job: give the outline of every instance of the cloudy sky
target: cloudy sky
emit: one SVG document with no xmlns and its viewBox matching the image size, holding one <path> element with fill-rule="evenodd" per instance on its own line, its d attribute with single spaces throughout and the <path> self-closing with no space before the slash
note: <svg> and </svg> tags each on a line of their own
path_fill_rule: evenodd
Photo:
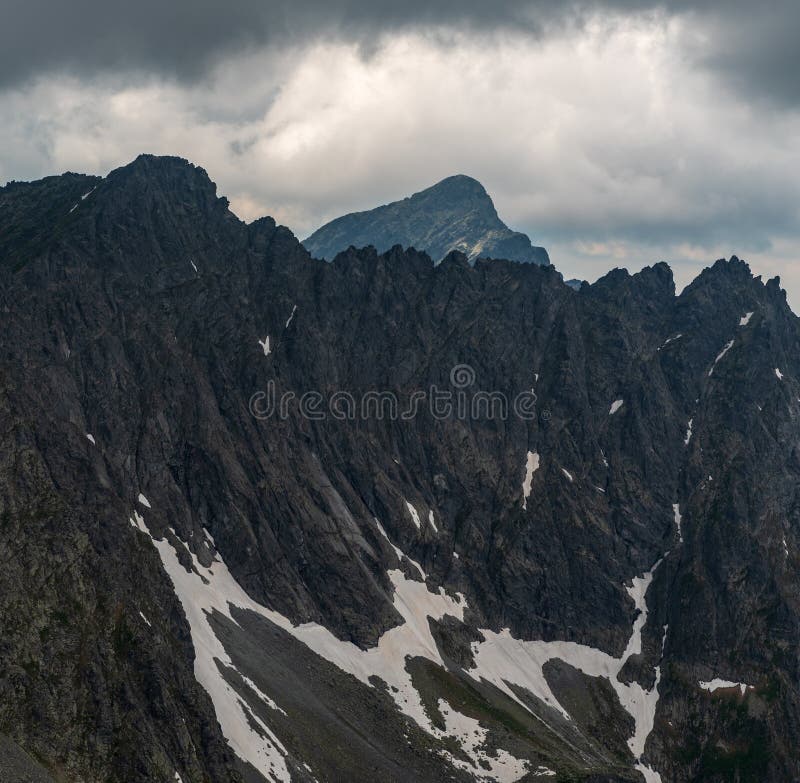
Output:
<svg viewBox="0 0 800 783">
<path fill-rule="evenodd" d="M 302 237 L 336 215 L 400 198 L 457 172 L 477 177 L 493 196 L 502 219 L 547 247 L 555 264 L 564 274 L 593 280 L 616 265 L 635 270 L 660 259 L 670 262 L 681 285 L 716 258 L 737 253 L 765 278 L 779 274 L 797 313 L 800 309 L 800 54 L 795 35 L 800 26 L 800 4 L 795 1 L 689 0 L 667 3 L 627 0 L 589 2 L 448 0 L 230 0 L 140 0 L 136 3 L 113 0 L 0 0 L 0 183 L 70 170 L 103 174 L 143 152 L 181 155 L 206 168 L 243 220 L 270 213 Z"/>
</svg>

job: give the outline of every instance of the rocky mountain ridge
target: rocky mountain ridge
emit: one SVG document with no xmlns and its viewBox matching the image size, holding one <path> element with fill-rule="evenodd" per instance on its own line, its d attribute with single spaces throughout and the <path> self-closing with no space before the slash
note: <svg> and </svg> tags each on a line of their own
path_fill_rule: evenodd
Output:
<svg viewBox="0 0 800 783">
<path fill-rule="evenodd" d="M 664 263 L 631 275 L 620 269 L 575 292 L 552 267 L 450 255 L 439 264 L 420 251 L 352 249 L 323 264 L 268 217 L 247 226 L 235 217 L 203 171 L 179 159 L 145 156 L 101 179 L 69 175 L 0 189 L 0 306 L 5 326 L 0 353 L 0 735 L 14 764 L 57 781 L 446 781 L 506 780 L 665 781 L 787 780 L 797 776 L 799 595 L 800 329 L 777 279 L 764 284 L 738 259 L 716 262 L 679 295 Z M 429 407 L 434 388 L 452 394 L 450 415 Z M 377 391 L 391 396 L 382 415 L 360 406 Z M 271 390 L 287 403 L 285 416 L 265 408 Z M 413 417 L 399 415 L 419 391 L 428 395 Z M 507 415 L 489 415 L 489 402 L 508 400 Z M 496 395 L 470 415 L 479 394 Z M 355 415 L 335 404 L 355 400 Z"/>
<path fill-rule="evenodd" d="M 499 258 L 545 265 L 550 263 L 546 249 L 532 245 L 528 235 L 511 230 L 501 221 L 490 197 L 479 181 L 464 175 L 455 175 L 409 197 L 367 211 L 347 214 L 324 225 L 302 242 L 313 256 L 330 260 L 351 246 L 358 248 L 372 246 L 382 253 L 397 245 L 426 252 L 435 261 L 439 261 L 452 251 L 462 252 L 473 263 L 478 257 Z"/>
</svg>

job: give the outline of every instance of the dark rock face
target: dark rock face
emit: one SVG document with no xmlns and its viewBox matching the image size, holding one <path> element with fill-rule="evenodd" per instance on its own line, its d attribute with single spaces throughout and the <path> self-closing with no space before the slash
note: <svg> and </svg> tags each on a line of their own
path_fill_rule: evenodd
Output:
<svg viewBox="0 0 800 783">
<path fill-rule="evenodd" d="M 0 736 L 0 779 L 7 781 L 18 781 L 22 783 L 53 783 L 53 779 L 45 768 L 36 762 L 15 743 L 6 737 Z"/>
<path fill-rule="evenodd" d="M 70 175 L 0 189 L 0 631 L 0 733 L 20 774 L 33 780 L 138 781 L 380 780 L 419 781 L 533 779 L 551 769 L 560 780 L 663 781 L 784 781 L 799 778 L 800 686 L 796 652 L 800 643 L 800 327 L 775 279 L 763 285 L 740 260 L 719 261 L 676 298 L 670 269 L 662 263 L 634 275 L 618 270 L 576 292 L 551 267 L 448 255 L 440 265 L 416 250 L 350 250 L 323 264 L 269 218 L 245 226 L 231 213 L 204 172 L 179 159 L 144 157 L 101 180 Z M 430 396 L 413 416 L 360 414 L 365 392 L 392 392 L 403 409 L 420 389 Z M 511 404 L 507 416 L 491 416 L 475 402 L 479 392 L 498 392 Z M 337 391 L 357 401 L 357 415 L 333 415 L 330 402 Z M 428 407 L 433 387 L 452 394 L 449 416 Z M 292 392 L 285 416 L 266 414 L 271 396 Z M 275 750 L 269 761 L 247 751 L 256 746 Z M 634 720 L 633 698 L 650 705 Z"/>
<path fill-rule="evenodd" d="M 490 197 L 478 180 L 462 175 L 456 175 L 445 179 L 433 186 L 402 200 L 367 211 L 345 215 L 330 222 L 302 242 L 313 257 L 330 260 L 347 248 L 372 246 L 382 253 L 397 245 L 426 252 L 435 261 L 439 261 L 454 250 L 464 253 L 471 262 L 479 258 L 497 258 L 546 265 L 550 263 L 546 249 L 532 245 L 527 235 L 512 231 L 500 220 Z"/>
</svg>

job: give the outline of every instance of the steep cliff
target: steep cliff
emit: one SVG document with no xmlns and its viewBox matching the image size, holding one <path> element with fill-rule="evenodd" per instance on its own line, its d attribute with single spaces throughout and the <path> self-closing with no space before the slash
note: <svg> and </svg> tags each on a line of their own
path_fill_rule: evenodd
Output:
<svg viewBox="0 0 800 783">
<path fill-rule="evenodd" d="M 677 297 L 669 268 L 661 263 L 634 275 L 618 270 L 576 292 L 550 267 L 449 255 L 438 266 L 421 251 L 353 249 L 324 264 L 268 217 L 246 226 L 233 215 L 203 170 L 178 159 L 145 156 L 102 179 L 69 175 L 0 189 L 0 561 L 0 734 L 17 769 L 61 781 L 387 781 L 558 780 L 781 781 L 799 777 L 800 505 L 800 328 L 776 279 L 764 284 L 740 260 L 718 261 Z"/>
</svg>

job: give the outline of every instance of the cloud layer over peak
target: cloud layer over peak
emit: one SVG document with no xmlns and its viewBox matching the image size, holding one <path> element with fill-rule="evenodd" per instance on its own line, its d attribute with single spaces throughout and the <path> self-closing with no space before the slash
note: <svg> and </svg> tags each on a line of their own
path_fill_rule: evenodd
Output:
<svg viewBox="0 0 800 783">
<path fill-rule="evenodd" d="M 767 275 L 781 274 L 795 302 L 800 298 L 800 274 L 793 259 L 800 258 L 800 188 L 793 173 L 800 168 L 800 90 L 796 81 L 798 50 L 790 35 L 800 21 L 800 4 L 774 1 L 755 10 L 740 0 L 659 4 L 642 0 L 424 3 L 246 0 L 224 5 L 206 0 L 128 4 L 96 1 L 9 0 L 0 33 L 0 180 L 33 178 L 68 169 L 103 174 L 144 151 L 183 155 L 206 168 L 245 219 L 269 213 L 303 236 L 334 216 L 401 198 L 458 171 L 473 175 L 488 188 L 504 221 L 547 247 L 555 264 L 569 276 L 594 278 L 616 264 L 635 269 L 662 258 L 676 264 L 679 282 L 716 257 L 738 253 Z"/>
</svg>

